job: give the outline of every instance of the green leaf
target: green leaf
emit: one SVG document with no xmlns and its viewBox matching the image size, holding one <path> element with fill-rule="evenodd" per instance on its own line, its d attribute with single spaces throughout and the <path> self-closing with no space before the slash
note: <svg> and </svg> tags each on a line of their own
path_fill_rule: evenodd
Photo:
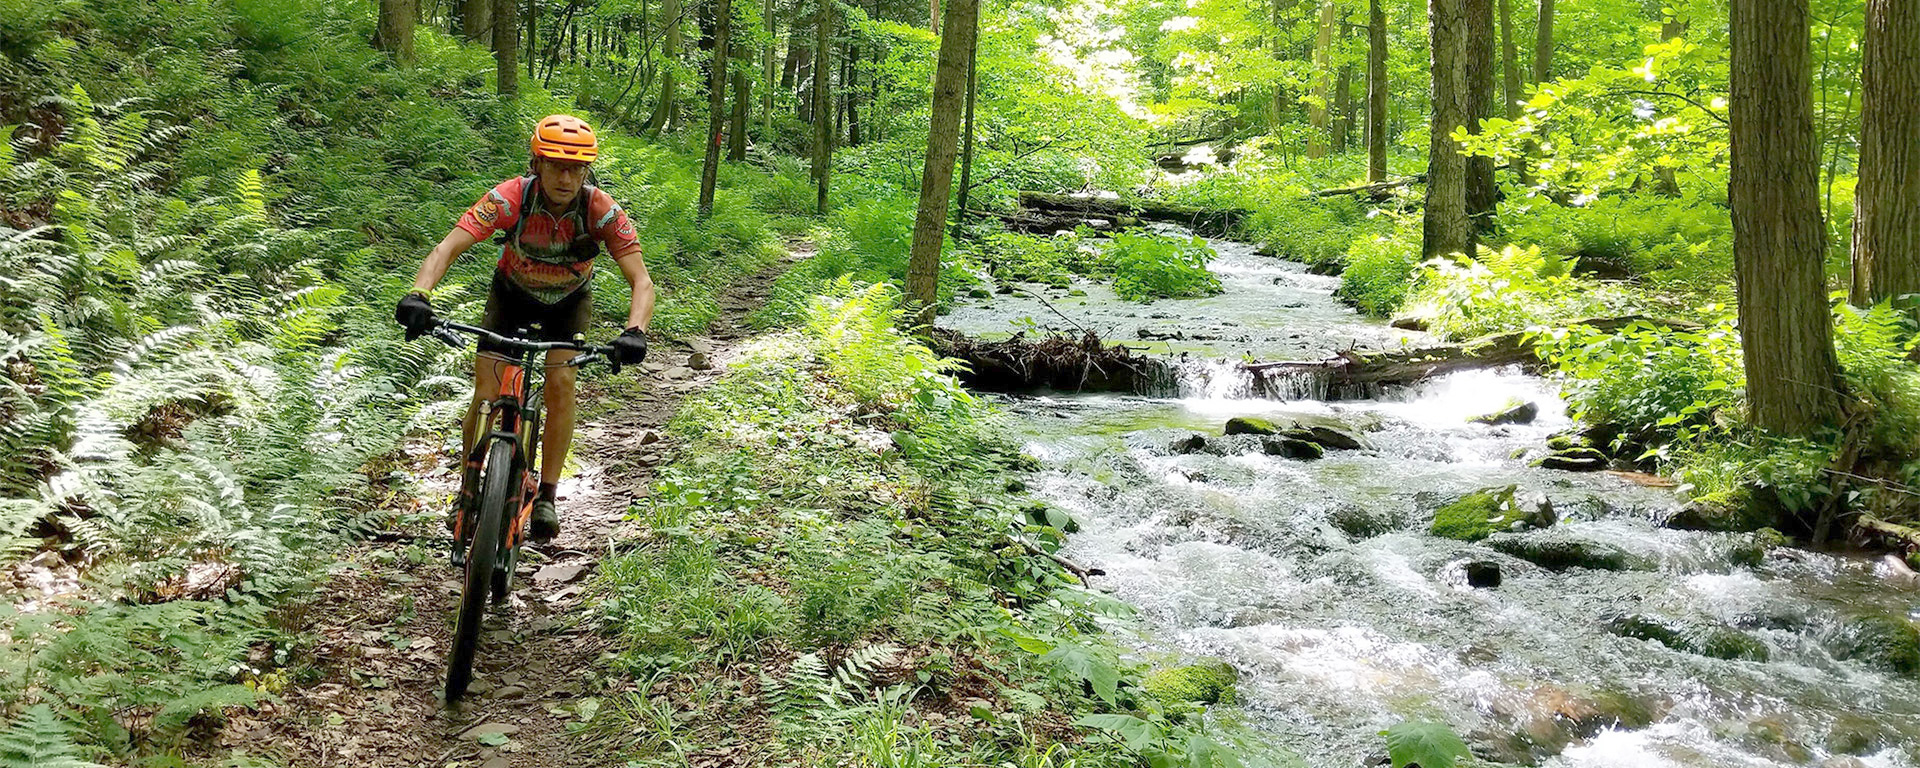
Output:
<svg viewBox="0 0 1920 768">
<path fill-rule="evenodd" d="M 495 747 L 502 746 L 508 743 L 510 739 L 505 733 L 489 732 L 478 736 L 477 741 L 482 745 Z"/>
<path fill-rule="evenodd" d="M 1138 752 L 1150 746 L 1160 735 L 1160 728 L 1152 723 L 1132 715 L 1118 714 L 1094 714 L 1081 717 L 1073 723 L 1079 726 L 1101 730 L 1123 741 L 1130 750 Z"/>
<path fill-rule="evenodd" d="M 1416 765 L 1420 768 L 1453 768 L 1471 754 L 1459 736 L 1445 724 L 1426 721 L 1403 721 L 1382 732 L 1386 739 L 1392 768 L 1405 768 Z"/>
<path fill-rule="evenodd" d="M 1120 675 L 1117 669 L 1097 656 L 1092 650 L 1078 645 L 1062 644 L 1044 656 L 1042 660 L 1053 662 L 1073 676 L 1088 683 L 1098 697 L 1110 704 L 1116 703 Z"/>
</svg>

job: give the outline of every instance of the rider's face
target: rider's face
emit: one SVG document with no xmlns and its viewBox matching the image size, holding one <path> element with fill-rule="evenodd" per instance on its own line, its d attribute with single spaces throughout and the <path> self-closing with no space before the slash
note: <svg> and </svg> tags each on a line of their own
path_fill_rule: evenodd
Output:
<svg viewBox="0 0 1920 768">
<path fill-rule="evenodd" d="M 559 206 L 571 204 L 579 193 L 585 181 L 588 167 L 587 163 L 547 158 L 539 158 L 534 166 L 541 186 L 541 191 L 545 199 Z"/>
</svg>

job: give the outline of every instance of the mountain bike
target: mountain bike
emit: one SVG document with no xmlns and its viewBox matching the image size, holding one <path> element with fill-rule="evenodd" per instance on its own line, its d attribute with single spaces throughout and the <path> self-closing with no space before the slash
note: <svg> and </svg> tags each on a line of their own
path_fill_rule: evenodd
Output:
<svg viewBox="0 0 1920 768">
<path fill-rule="evenodd" d="M 611 346 L 589 346 L 581 342 L 543 342 L 503 335 L 484 328 L 441 320 L 430 333 L 455 349 L 466 346 L 461 334 L 473 335 L 505 351 L 506 355 L 481 354 L 501 358 L 500 392 L 495 399 L 480 403 L 478 439 L 465 458 L 450 559 L 465 575 L 454 638 L 447 661 L 446 700 L 454 703 L 464 695 L 472 677 L 472 665 L 487 605 L 504 603 L 510 594 L 513 576 L 539 486 L 537 453 L 541 443 L 540 421 L 543 398 L 539 382 L 529 382 L 528 371 L 544 372 L 550 367 L 579 367 L 604 360 L 616 374 L 621 366 Z M 557 366 L 547 366 L 543 356 L 550 350 L 570 350 L 582 353 Z"/>
</svg>

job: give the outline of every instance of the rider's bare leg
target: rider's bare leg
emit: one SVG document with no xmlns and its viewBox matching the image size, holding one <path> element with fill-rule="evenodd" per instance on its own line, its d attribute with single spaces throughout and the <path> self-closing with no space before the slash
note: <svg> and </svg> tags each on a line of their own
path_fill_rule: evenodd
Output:
<svg viewBox="0 0 1920 768">
<path fill-rule="evenodd" d="M 576 412 L 575 391 L 577 367 L 556 367 L 578 354 L 570 350 L 551 350 L 547 356 L 547 371 L 544 385 L 545 419 L 541 461 L 541 482 L 546 483 L 557 483 L 562 473 L 573 436 Z"/>
</svg>

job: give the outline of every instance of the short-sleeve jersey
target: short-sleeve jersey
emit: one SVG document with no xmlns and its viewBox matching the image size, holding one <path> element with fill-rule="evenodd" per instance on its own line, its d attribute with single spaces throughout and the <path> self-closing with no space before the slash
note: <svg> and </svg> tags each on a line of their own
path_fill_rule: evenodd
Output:
<svg viewBox="0 0 1920 768">
<path fill-rule="evenodd" d="M 498 264 L 498 270 L 534 298 L 546 304 L 557 303 L 588 282 L 601 244 L 615 260 L 639 251 L 636 232 L 622 208 L 605 192 L 592 185 L 583 186 L 574 204 L 561 214 L 551 213 L 541 201 L 537 182 L 532 176 L 506 180 L 493 188 L 463 214 L 457 226 L 483 241 L 497 232 L 508 232 Z"/>
</svg>

